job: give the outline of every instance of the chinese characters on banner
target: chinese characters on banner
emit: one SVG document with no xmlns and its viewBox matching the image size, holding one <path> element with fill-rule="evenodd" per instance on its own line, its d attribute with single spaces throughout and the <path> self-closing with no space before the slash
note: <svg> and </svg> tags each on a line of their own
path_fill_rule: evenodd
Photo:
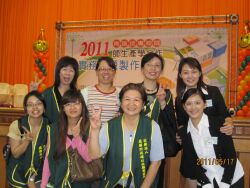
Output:
<svg viewBox="0 0 250 188">
<path fill-rule="evenodd" d="M 122 86 L 129 82 L 141 82 L 143 78 L 141 74 L 140 65 L 141 58 L 148 52 L 154 52 L 163 56 L 165 60 L 165 66 L 162 75 L 168 81 L 168 85 L 172 92 L 175 93 L 177 70 L 180 59 L 183 57 L 191 56 L 197 58 L 201 63 L 205 77 L 205 82 L 218 86 L 223 94 L 225 93 L 227 74 L 227 61 L 228 33 L 227 28 L 203 28 L 185 29 L 154 29 L 132 30 L 93 31 L 89 32 L 70 32 L 66 33 L 65 55 L 69 55 L 72 56 L 78 60 L 80 69 L 80 75 L 78 81 L 78 85 L 81 86 L 93 85 L 97 83 L 97 79 L 95 73 L 95 68 L 98 57 L 103 56 L 110 56 L 116 61 L 117 69 L 114 85 L 118 86 Z"/>
</svg>

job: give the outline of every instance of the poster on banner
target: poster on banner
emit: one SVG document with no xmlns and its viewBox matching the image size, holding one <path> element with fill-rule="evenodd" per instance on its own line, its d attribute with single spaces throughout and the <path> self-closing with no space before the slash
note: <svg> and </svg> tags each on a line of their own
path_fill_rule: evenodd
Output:
<svg viewBox="0 0 250 188">
<path fill-rule="evenodd" d="M 81 87 L 97 84 L 97 80 L 95 68 L 98 57 L 103 56 L 110 56 L 115 60 L 117 67 L 117 71 L 114 83 L 117 86 L 122 86 L 129 82 L 142 82 L 143 78 L 140 68 L 140 63 L 142 56 L 149 52 L 154 52 L 164 57 L 165 65 L 162 75 L 168 82 L 168 86 L 175 95 L 177 72 L 179 62 L 182 57 L 192 56 L 198 59 L 202 66 L 205 82 L 212 85 L 219 87 L 223 95 L 225 95 L 227 77 L 228 45 L 228 32 L 227 28 L 182 28 L 180 29 L 153 29 L 133 30 L 91 31 L 85 32 L 81 31 L 77 32 L 67 32 L 66 35 L 65 54 L 72 56 L 78 60 L 80 69 L 79 72 L 78 86 Z"/>
</svg>

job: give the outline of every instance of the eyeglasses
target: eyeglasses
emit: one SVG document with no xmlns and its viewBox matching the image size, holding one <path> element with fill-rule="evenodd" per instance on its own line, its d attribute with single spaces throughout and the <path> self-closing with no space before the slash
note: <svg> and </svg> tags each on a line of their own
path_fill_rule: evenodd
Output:
<svg viewBox="0 0 250 188">
<path fill-rule="evenodd" d="M 98 69 L 97 70 L 97 71 L 102 72 L 113 72 L 115 70 L 111 68 L 100 68 Z"/>
<path fill-rule="evenodd" d="M 64 106 L 64 108 L 76 107 L 80 106 L 81 102 L 68 102 L 70 103 L 66 103 Z"/>
<path fill-rule="evenodd" d="M 44 104 L 42 102 L 38 102 L 36 103 L 27 103 L 26 107 L 28 108 L 32 108 L 39 107 Z"/>
</svg>

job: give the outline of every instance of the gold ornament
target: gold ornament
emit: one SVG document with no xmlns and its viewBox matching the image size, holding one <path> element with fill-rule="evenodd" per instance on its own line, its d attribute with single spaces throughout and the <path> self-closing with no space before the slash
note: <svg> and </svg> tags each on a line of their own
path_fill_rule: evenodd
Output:
<svg viewBox="0 0 250 188">
<path fill-rule="evenodd" d="M 33 43 L 33 47 L 34 51 L 38 53 L 41 52 L 47 52 L 48 50 L 48 43 L 45 37 L 45 30 L 42 28 L 40 31 L 40 33 L 38 39 L 39 40 L 37 40 Z"/>
<path fill-rule="evenodd" d="M 246 48 L 250 49 L 250 30 L 249 21 L 247 21 L 249 20 L 245 21 L 245 27 L 244 25 L 245 34 L 241 35 L 239 41 L 239 46 L 242 48 Z"/>
</svg>

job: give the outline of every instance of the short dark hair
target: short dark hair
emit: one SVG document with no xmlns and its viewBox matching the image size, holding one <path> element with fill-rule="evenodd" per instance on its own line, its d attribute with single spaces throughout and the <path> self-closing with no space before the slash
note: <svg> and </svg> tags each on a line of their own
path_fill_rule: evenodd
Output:
<svg viewBox="0 0 250 188">
<path fill-rule="evenodd" d="M 206 84 L 203 81 L 203 75 L 201 66 L 199 62 L 196 58 L 190 57 L 185 57 L 187 58 L 182 58 L 179 64 L 178 69 L 177 81 L 176 92 L 177 96 L 182 96 L 186 88 L 186 86 L 182 79 L 180 75 L 181 75 L 182 69 L 184 65 L 188 65 L 190 67 L 194 69 L 198 69 L 199 73 L 200 71 L 200 76 L 197 84 L 197 88 L 201 89 L 202 87 L 206 88 Z"/>
<path fill-rule="evenodd" d="M 201 90 L 197 88 L 191 88 L 187 90 L 184 94 L 182 100 L 182 104 L 184 104 L 186 102 L 188 98 L 194 95 L 199 95 L 202 99 L 204 103 L 206 103 L 206 99 L 205 96 Z"/>
<path fill-rule="evenodd" d="M 61 69 L 68 66 L 72 66 L 72 68 L 73 68 L 75 72 L 74 77 L 71 83 L 70 84 L 70 88 L 72 89 L 76 89 L 76 84 L 78 76 L 79 65 L 76 59 L 72 57 L 68 56 L 63 56 L 65 57 L 61 57 L 58 62 L 56 66 L 55 73 L 55 77 L 54 86 L 57 87 L 59 86 L 61 81 L 60 80 L 60 73 Z"/>
<path fill-rule="evenodd" d="M 100 65 L 101 60 L 102 61 L 106 61 L 109 67 L 110 67 L 114 70 L 116 70 L 116 65 L 114 61 L 111 57 L 106 56 L 100 57 L 97 62 L 96 65 L 95 71 L 96 69 L 97 71 Z"/>
<path fill-rule="evenodd" d="M 161 64 L 161 70 L 165 69 L 164 68 L 164 61 L 163 57 L 157 54 L 157 53 L 150 52 L 145 55 L 143 57 L 141 61 L 141 67 L 142 69 L 145 65 L 147 63 L 151 60 L 156 57 L 157 58 L 160 60 Z"/>
<path fill-rule="evenodd" d="M 133 83 L 128 83 L 127 85 L 123 86 L 123 87 L 120 92 L 119 94 L 119 98 L 121 102 L 125 93 L 126 92 L 130 90 L 135 90 L 139 92 L 141 96 L 143 103 L 146 103 L 147 99 L 147 95 L 144 88 L 143 88 L 141 84 Z"/>
<path fill-rule="evenodd" d="M 44 98 L 41 93 L 40 93 L 36 90 L 34 90 L 32 91 L 25 95 L 27 96 L 24 97 L 23 106 L 26 113 L 27 111 L 27 103 L 28 99 L 32 96 L 36 97 L 37 99 L 43 103 L 44 109 L 46 108 L 46 103 Z"/>
</svg>

